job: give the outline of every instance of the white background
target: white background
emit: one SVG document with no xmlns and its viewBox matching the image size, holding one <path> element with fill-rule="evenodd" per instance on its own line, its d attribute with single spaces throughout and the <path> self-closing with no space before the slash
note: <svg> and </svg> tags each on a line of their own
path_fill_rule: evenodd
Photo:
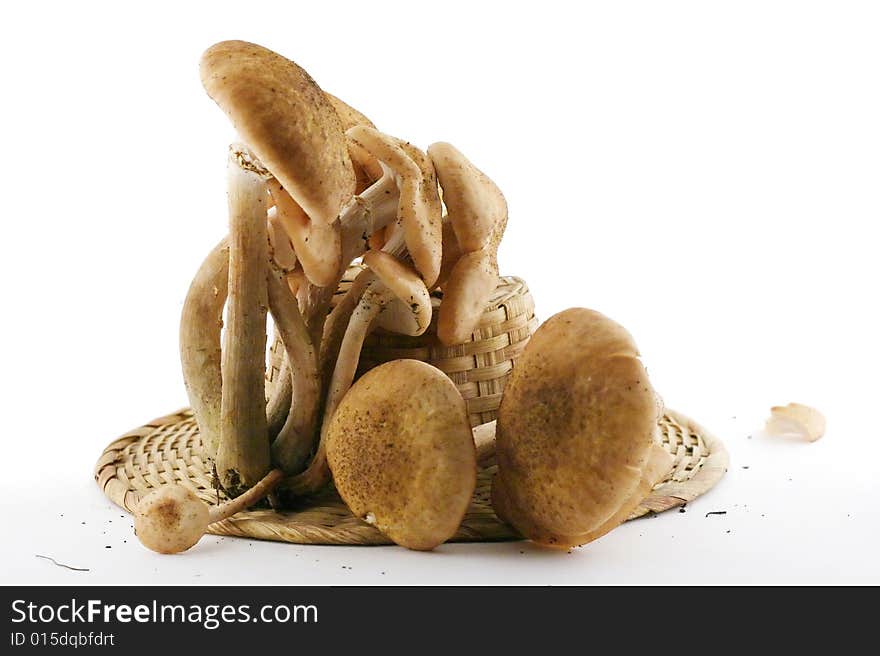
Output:
<svg viewBox="0 0 880 656">
<path fill-rule="evenodd" d="M 2 417 L 0 583 L 804 583 L 821 582 L 880 583 L 877 558 L 880 439 L 877 412 L 880 323 L 876 226 L 880 216 L 880 15 L 876 4 L 843 2 L 485 3 L 444 1 L 440 3 L 150 3 L 137 10 L 129 3 L 4 3 L 0 13 L 0 101 L 2 201 L 0 350 Z M 161 557 L 139 547 L 127 519 L 103 497 L 92 480 L 93 463 L 116 435 L 186 404 L 177 356 L 177 321 L 185 291 L 200 260 L 225 231 L 225 151 L 233 129 L 200 87 L 197 64 L 203 48 L 228 37 L 253 40 L 298 61 L 322 86 L 368 114 L 380 128 L 425 147 L 436 139 L 452 141 L 501 186 L 510 204 L 510 221 L 500 255 L 502 270 L 528 280 L 543 318 L 574 304 L 595 308 L 618 320 L 635 335 L 656 387 L 668 403 L 714 430 L 730 448 L 731 471 L 716 489 L 681 512 L 629 523 L 597 542 L 568 554 L 542 551 L 527 544 L 445 545 L 429 555 L 393 548 L 304 547 L 209 537 L 183 556 Z M 758 435 L 769 406 L 795 400 L 817 406 L 828 416 L 828 436 L 813 445 Z M 90 572 L 61 569 L 34 555 L 46 554 Z"/>
</svg>

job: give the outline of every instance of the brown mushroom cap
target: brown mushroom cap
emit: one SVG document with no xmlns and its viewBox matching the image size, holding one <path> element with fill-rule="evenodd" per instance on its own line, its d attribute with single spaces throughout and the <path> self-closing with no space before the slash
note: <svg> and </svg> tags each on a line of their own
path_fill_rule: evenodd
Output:
<svg viewBox="0 0 880 656">
<path fill-rule="evenodd" d="M 495 256 L 484 248 L 476 252 L 463 254 L 453 268 L 443 287 L 444 300 L 440 307 L 436 334 L 442 343 L 448 345 L 465 343 L 469 340 L 484 312 L 486 303 L 498 284 L 498 271 Z"/>
<path fill-rule="evenodd" d="M 397 544 L 413 549 L 430 550 L 454 535 L 469 505 L 476 483 L 476 452 L 464 401 L 452 381 L 439 370 L 421 361 L 397 360 L 382 365 L 368 372 L 346 394 L 332 418 L 327 435 L 327 457 L 337 489 L 354 515 L 372 524 Z"/>
<path fill-rule="evenodd" d="M 464 252 L 474 252 L 486 246 L 490 241 L 497 225 L 507 222 L 507 203 L 502 193 L 492 180 L 470 162 L 463 154 L 450 144 L 443 142 L 439 142 L 429 146 L 428 155 L 433 163 L 443 191 L 443 201 L 446 206 L 459 244 Z"/>
<path fill-rule="evenodd" d="M 211 46 L 202 56 L 200 70 L 202 82 L 207 92 L 228 116 L 243 139 L 314 222 L 331 223 L 355 191 L 355 176 L 340 119 L 328 98 L 306 71 L 291 61 L 261 46 L 242 41 L 224 41 Z"/>
<path fill-rule="evenodd" d="M 609 520 L 624 520 L 620 509 L 641 493 L 640 483 L 654 476 L 653 448 L 661 408 L 631 336 L 624 328 L 596 311 L 574 307 L 548 319 L 533 336 L 507 382 L 497 418 L 496 446 L 499 470 L 493 484 L 493 504 L 498 514 L 525 536 L 547 546 L 565 547 L 577 545 L 610 530 Z"/>
</svg>

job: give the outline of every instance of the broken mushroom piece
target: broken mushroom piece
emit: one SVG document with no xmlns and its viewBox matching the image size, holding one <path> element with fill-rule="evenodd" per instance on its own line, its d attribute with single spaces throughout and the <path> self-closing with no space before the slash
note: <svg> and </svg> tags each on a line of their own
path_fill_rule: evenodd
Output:
<svg viewBox="0 0 880 656">
<path fill-rule="evenodd" d="M 437 329 L 438 339 L 447 346 L 467 341 L 479 323 L 485 305 L 498 283 L 497 250 L 504 232 L 508 217 L 506 200 L 497 186 L 450 144 L 439 142 L 429 147 L 428 155 L 433 163 L 443 194 L 443 202 L 447 209 L 448 223 L 444 227 L 443 248 L 452 252 L 443 258 L 441 275 L 444 297 L 439 312 Z M 451 255 L 455 252 L 461 253 L 453 265 Z"/>
<path fill-rule="evenodd" d="M 269 493 L 284 475 L 279 469 L 273 469 L 255 485 L 238 497 L 217 506 L 208 506 L 188 487 L 176 484 L 164 485 L 151 491 L 141 499 L 133 511 L 135 533 L 144 546 L 156 552 L 166 554 L 180 553 L 194 546 L 206 532 L 210 524 L 226 519 L 257 502 Z"/>
<path fill-rule="evenodd" d="M 551 317 L 535 332 L 508 380 L 497 418 L 496 445 L 498 472 L 492 484 L 492 502 L 498 516 L 528 538 L 542 545 L 563 548 L 585 543 L 606 533 L 624 520 L 673 463 L 657 441 L 661 405 L 649 381 L 631 336 L 624 328 L 596 311 L 575 307 Z"/>
<path fill-rule="evenodd" d="M 809 406 L 797 403 L 790 403 L 785 406 L 775 406 L 771 408 L 771 416 L 766 420 L 765 431 L 768 435 L 791 435 L 799 437 L 813 443 L 824 436 L 826 427 L 825 417 L 817 410 Z"/>
<path fill-rule="evenodd" d="M 451 380 L 439 370 L 423 362 L 414 360 L 396 360 L 372 369 L 352 387 L 331 419 L 327 433 L 327 457 L 337 490 L 354 515 L 373 525 L 395 543 L 411 549 L 430 550 L 452 537 L 463 519 L 476 485 L 476 452 L 464 400 Z"/>
</svg>

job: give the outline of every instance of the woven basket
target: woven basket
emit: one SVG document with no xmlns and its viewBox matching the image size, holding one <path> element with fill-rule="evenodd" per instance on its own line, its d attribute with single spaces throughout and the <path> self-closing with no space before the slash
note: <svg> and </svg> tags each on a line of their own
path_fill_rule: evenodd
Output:
<svg viewBox="0 0 880 656">
<path fill-rule="evenodd" d="M 105 495 L 122 508 L 132 511 L 141 497 L 155 487 L 175 483 L 188 487 L 208 503 L 217 503 L 217 493 L 212 486 L 212 477 L 196 423 L 189 408 L 157 419 L 122 435 L 107 447 L 96 464 L 95 479 Z M 369 545 L 390 544 L 389 540 L 374 527 L 353 516 L 333 489 L 329 488 L 319 496 L 307 499 L 302 507 L 282 512 L 266 509 L 252 509 L 210 526 L 209 533 L 303 544 Z M 728 456 L 722 443 L 694 421 L 669 409 L 659 424 L 662 445 L 673 457 L 674 467 L 639 507 L 630 519 L 684 505 L 713 487 L 728 468 Z M 521 537 L 496 517 L 489 501 L 491 480 L 497 468 L 489 459 L 479 470 L 476 490 L 462 524 L 451 541 L 461 542 L 511 540 Z"/>
<path fill-rule="evenodd" d="M 439 292 L 432 293 L 432 303 L 435 309 L 430 326 L 423 335 L 416 337 L 405 336 L 377 330 L 368 335 L 363 345 L 357 376 L 361 375 L 374 366 L 393 360 L 407 358 L 424 361 L 446 373 L 457 386 L 466 403 L 472 427 L 495 420 L 504 387 L 516 359 L 522 352 L 538 325 L 533 299 L 525 282 L 518 277 L 503 277 L 488 303 L 480 321 L 468 342 L 451 346 L 441 344 L 436 335 L 437 310 L 443 297 Z M 284 356 L 283 343 L 276 337 L 270 349 L 267 379 L 271 385 L 277 376 Z M 353 267 L 348 270 L 335 297 L 337 301 L 349 288 L 360 267 Z"/>
</svg>

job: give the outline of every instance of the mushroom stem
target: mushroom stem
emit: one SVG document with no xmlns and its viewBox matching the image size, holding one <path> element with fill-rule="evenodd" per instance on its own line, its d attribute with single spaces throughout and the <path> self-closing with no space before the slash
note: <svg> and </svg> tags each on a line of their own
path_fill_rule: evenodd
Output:
<svg viewBox="0 0 880 656">
<path fill-rule="evenodd" d="M 284 477 L 284 472 L 280 469 L 276 468 L 271 470 L 253 486 L 235 498 L 218 505 L 209 507 L 209 524 L 227 519 L 237 513 L 253 505 L 269 494 Z"/>
<path fill-rule="evenodd" d="M 292 401 L 288 417 L 272 445 L 273 461 L 288 473 L 295 473 L 301 471 L 312 449 L 321 389 L 318 373 L 316 353 L 296 301 L 287 284 L 285 274 L 279 270 L 271 269 L 268 278 L 268 300 L 270 309 L 285 348 L 292 390 Z"/>
<path fill-rule="evenodd" d="M 214 248 L 201 265 L 192 282 L 184 302 L 180 326 L 180 355 L 186 390 L 205 446 L 210 457 L 215 459 L 220 440 L 221 394 L 221 329 L 223 321 L 223 308 L 226 301 L 228 287 L 229 243 L 224 239 Z"/>
<path fill-rule="evenodd" d="M 372 281 L 364 292 L 349 320 L 342 341 L 327 391 L 319 442 L 313 459 L 305 471 L 298 475 L 287 479 L 282 484 L 283 490 L 297 496 L 313 493 L 321 489 L 330 480 L 330 473 L 326 458 L 325 442 L 330 419 L 338 406 L 342 398 L 353 382 L 362 345 L 372 323 L 386 305 L 393 300 L 394 296 L 380 281 Z"/>
<path fill-rule="evenodd" d="M 281 430 L 289 415 L 292 401 L 292 385 L 290 367 L 286 353 L 281 353 L 279 370 L 274 375 L 271 381 L 267 381 L 267 421 L 268 435 L 272 441 Z M 280 340 L 275 348 L 286 349 Z M 280 333 L 276 326 L 276 335 Z"/>
<path fill-rule="evenodd" d="M 222 387 L 220 440 L 216 458 L 216 468 L 221 484 L 231 496 L 236 496 L 259 481 L 270 468 L 270 450 L 266 413 L 265 376 L 268 246 L 266 201 L 267 197 L 265 178 L 254 170 L 242 168 L 241 153 L 232 152 L 228 166 L 229 242 L 229 290 L 227 306 L 227 325 L 222 356 Z"/>
<path fill-rule="evenodd" d="M 362 269 L 355 278 L 350 287 L 330 313 L 325 324 L 320 353 L 320 372 L 326 388 L 331 378 L 333 370 L 338 359 L 341 346 L 350 319 L 368 286 L 375 280 L 375 276 L 370 269 Z M 326 394 L 326 389 L 322 391 Z"/>
</svg>

